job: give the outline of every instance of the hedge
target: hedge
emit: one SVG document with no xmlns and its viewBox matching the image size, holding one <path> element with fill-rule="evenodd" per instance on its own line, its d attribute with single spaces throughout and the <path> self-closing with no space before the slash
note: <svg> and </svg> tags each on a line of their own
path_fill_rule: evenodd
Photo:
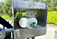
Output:
<svg viewBox="0 0 57 39">
<path fill-rule="evenodd" d="M 57 11 L 50 11 L 48 12 L 47 23 L 52 24 L 56 24 L 57 26 Z"/>
</svg>

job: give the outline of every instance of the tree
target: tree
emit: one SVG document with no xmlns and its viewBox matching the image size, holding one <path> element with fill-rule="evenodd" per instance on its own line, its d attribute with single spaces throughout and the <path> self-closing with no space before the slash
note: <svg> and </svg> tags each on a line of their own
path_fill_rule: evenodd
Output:
<svg viewBox="0 0 57 39">
<path fill-rule="evenodd" d="M 7 15 L 12 16 L 12 0 L 7 0 L 4 2 L 0 2 L 0 13 L 9 14 Z"/>
<path fill-rule="evenodd" d="M 6 0 L 5 3 L 5 7 L 4 5 L 5 9 L 4 7 L 5 13 L 9 14 L 10 17 L 12 14 L 12 0 Z"/>
<path fill-rule="evenodd" d="M 3 13 L 3 9 L 4 3 L 2 2 L 0 2 L 0 13 L 2 14 Z"/>
</svg>

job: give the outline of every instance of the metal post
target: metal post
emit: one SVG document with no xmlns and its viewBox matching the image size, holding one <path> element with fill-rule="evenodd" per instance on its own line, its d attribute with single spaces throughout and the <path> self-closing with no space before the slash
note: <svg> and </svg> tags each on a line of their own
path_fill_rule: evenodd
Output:
<svg viewBox="0 0 57 39">
<path fill-rule="evenodd" d="M 4 25 L 3 28 L 4 29 L 5 29 Z"/>
<path fill-rule="evenodd" d="M 6 33 L 11 32 L 13 32 L 13 28 L 8 28 L 10 29 L 6 29 L 2 30 L 6 32 Z"/>
<path fill-rule="evenodd" d="M 32 37 L 32 39 L 35 39 L 35 37 Z"/>
<path fill-rule="evenodd" d="M 54 39 L 57 39 L 57 31 L 55 31 L 55 35 Z"/>
</svg>

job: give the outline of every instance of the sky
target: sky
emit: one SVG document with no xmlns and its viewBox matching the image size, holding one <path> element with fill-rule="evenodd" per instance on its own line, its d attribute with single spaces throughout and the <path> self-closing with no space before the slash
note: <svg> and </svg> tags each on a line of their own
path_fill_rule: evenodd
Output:
<svg viewBox="0 0 57 39">
<path fill-rule="evenodd" d="M 0 0 L 0 2 L 4 2 L 6 0 Z"/>
</svg>

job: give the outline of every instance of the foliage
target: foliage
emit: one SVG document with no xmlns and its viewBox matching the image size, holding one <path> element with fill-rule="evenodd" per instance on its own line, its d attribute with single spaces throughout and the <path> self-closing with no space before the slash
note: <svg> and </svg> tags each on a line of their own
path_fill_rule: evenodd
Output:
<svg viewBox="0 0 57 39">
<path fill-rule="evenodd" d="M 3 13 L 3 9 L 4 3 L 2 2 L 0 2 L 0 13 L 1 13 L 5 14 Z"/>
<path fill-rule="evenodd" d="M 17 12 L 16 11 L 16 15 L 14 17 L 15 19 L 18 15 L 25 16 L 26 14 L 26 12 L 21 12 L 23 13 Z"/>
<path fill-rule="evenodd" d="M 57 7 L 50 7 L 49 6 L 48 11 L 57 11 Z"/>
<path fill-rule="evenodd" d="M 2 19 L 13 20 L 12 15 L 11 17 L 7 14 L 5 14 L 0 17 L 4 18 Z"/>
<path fill-rule="evenodd" d="M 48 15 L 47 23 L 52 23 L 57 25 L 57 11 L 50 11 L 49 10 Z"/>
<path fill-rule="evenodd" d="M 6 13 L 10 16 L 12 16 L 12 0 L 7 0 L 4 2 L 0 2 L 0 13 L 4 13 L 5 14 Z"/>
<path fill-rule="evenodd" d="M 14 9 L 14 15 L 15 19 L 17 15 L 18 16 L 19 13 L 22 13 L 26 12 L 26 9 Z"/>
<path fill-rule="evenodd" d="M 5 6 L 6 10 L 5 8 L 5 13 L 9 14 L 10 17 L 12 13 L 12 0 L 6 0 L 5 2 Z"/>
</svg>

